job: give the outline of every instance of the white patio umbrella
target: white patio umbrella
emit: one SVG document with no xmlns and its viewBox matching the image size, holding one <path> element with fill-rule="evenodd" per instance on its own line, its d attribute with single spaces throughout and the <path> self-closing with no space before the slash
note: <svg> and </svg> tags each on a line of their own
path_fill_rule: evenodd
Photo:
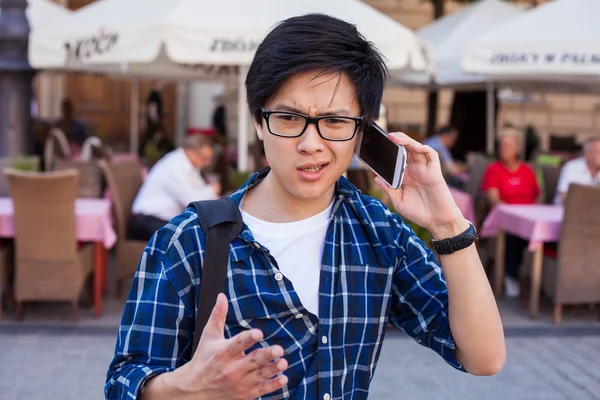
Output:
<svg viewBox="0 0 600 400">
<path fill-rule="evenodd" d="M 494 87 L 484 76 L 463 72 L 461 63 L 464 51 L 472 39 L 483 34 L 493 28 L 522 14 L 524 10 L 502 0 L 481 0 L 443 17 L 416 31 L 418 37 L 426 43 L 432 56 L 435 71 L 430 80 L 423 83 L 423 79 L 416 74 L 405 75 L 404 82 L 421 86 L 442 86 L 460 88 L 470 88 L 485 85 L 487 92 L 487 116 L 486 139 L 488 153 L 493 151 L 495 130 L 493 109 L 494 99 Z"/>
<path fill-rule="evenodd" d="M 416 31 L 418 37 L 422 39 L 432 49 L 434 60 L 434 68 L 433 83 L 440 86 L 456 86 L 460 85 L 486 82 L 486 78 L 482 76 L 463 72 L 461 64 L 463 53 L 468 45 L 474 38 L 486 33 L 495 27 L 510 20 L 523 13 L 523 9 L 501 0 L 482 0 L 467 6 L 456 12 L 447 15 Z"/>
<path fill-rule="evenodd" d="M 68 24 L 57 24 L 40 31 L 34 31 L 30 38 L 29 56 L 31 65 L 37 68 L 64 69 L 116 73 L 121 72 L 131 75 L 188 79 L 206 75 L 198 72 L 198 65 L 230 65 L 241 66 L 239 74 L 240 91 L 238 143 L 240 154 L 238 162 L 242 170 L 247 169 L 247 149 L 248 137 L 243 89 L 246 70 L 252 59 L 256 48 L 268 31 L 280 21 L 292 16 L 313 12 L 326 13 L 356 24 L 365 37 L 374 42 L 385 57 L 389 68 L 394 71 L 423 70 L 428 67 L 419 43 L 413 32 L 382 13 L 358 0 L 305 0 L 301 1 L 257 0 L 99 0 L 74 13 L 73 21 Z"/>
<path fill-rule="evenodd" d="M 531 10 L 499 26 L 471 42 L 464 55 L 462 65 L 465 72 L 482 74 L 489 78 L 510 78 L 514 80 L 589 83 L 600 84 L 600 25 L 597 20 L 600 15 L 600 0 L 554 0 Z"/>
<path fill-rule="evenodd" d="M 29 0 L 26 10 L 26 14 L 31 30 L 38 29 L 43 26 L 53 24 L 69 16 L 73 13 L 68 9 L 49 0 Z"/>
</svg>

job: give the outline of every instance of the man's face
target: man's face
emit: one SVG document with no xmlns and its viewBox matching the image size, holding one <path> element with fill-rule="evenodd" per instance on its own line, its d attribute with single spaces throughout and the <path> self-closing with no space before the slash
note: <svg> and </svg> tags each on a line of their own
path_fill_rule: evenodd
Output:
<svg viewBox="0 0 600 400">
<path fill-rule="evenodd" d="M 320 136 L 315 125 L 311 123 L 300 137 L 292 138 L 275 136 L 269 132 L 266 122 L 263 118 L 262 126 L 256 125 L 258 136 L 264 143 L 266 157 L 278 184 L 291 195 L 301 200 L 314 200 L 326 194 L 349 166 L 353 155 L 358 133 L 349 141 L 327 141 Z M 285 82 L 278 94 L 262 106 L 266 110 L 274 110 L 291 111 L 312 117 L 331 115 L 360 117 L 360 108 L 356 98 L 355 87 L 347 76 L 334 73 L 316 77 L 317 72 L 310 71 L 294 75 Z M 316 171 L 309 168 L 316 167 Z"/>
<path fill-rule="evenodd" d="M 197 157 L 197 163 L 196 167 L 200 169 L 206 168 L 212 164 L 213 154 L 213 148 L 209 144 L 195 150 Z"/>
<path fill-rule="evenodd" d="M 458 131 L 455 130 L 447 134 L 447 148 L 450 149 L 454 147 L 458 138 Z"/>
<path fill-rule="evenodd" d="M 595 140 L 589 144 L 589 148 L 585 153 L 585 157 L 587 162 L 596 168 L 600 169 L 600 140 Z"/>
</svg>

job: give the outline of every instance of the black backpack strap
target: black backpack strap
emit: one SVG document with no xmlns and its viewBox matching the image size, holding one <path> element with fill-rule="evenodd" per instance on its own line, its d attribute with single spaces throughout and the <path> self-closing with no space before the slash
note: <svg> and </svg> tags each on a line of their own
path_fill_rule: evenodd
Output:
<svg viewBox="0 0 600 400">
<path fill-rule="evenodd" d="M 243 229 L 243 220 L 237 204 L 229 197 L 219 199 L 194 202 L 189 204 L 196 209 L 201 227 L 207 237 L 204 248 L 204 260 L 202 268 L 202 276 L 199 293 L 193 344 L 191 357 L 195 352 L 204 328 L 214 308 L 218 294 L 225 291 L 230 243 L 238 237 Z"/>
</svg>

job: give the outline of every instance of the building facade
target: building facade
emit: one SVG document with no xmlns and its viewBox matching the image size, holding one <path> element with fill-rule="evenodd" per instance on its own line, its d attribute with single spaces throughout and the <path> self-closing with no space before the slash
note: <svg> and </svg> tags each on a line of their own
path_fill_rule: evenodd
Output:
<svg viewBox="0 0 600 400">
<path fill-rule="evenodd" d="M 40 84 L 46 88 L 38 97 L 40 112 L 46 116 L 56 116 L 61 97 L 68 97 L 74 102 L 77 116 L 90 122 L 94 133 L 117 145 L 127 146 L 130 126 L 130 82 L 106 77 L 70 74 L 64 78 L 52 78 Z M 499 104 L 498 125 L 509 123 L 517 126 L 532 124 L 541 136 L 543 149 L 547 147 L 549 135 L 576 135 L 579 140 L 600 133 L 600 96 L 544 93 L 529 93 L 529 100 L 525 102 L 508 98 Z M 385 92 L 384 101 L 388 111 L 389 125 L 400 127 L 416 135 L 425 136 L 427 91 L 397 87 L 388 87 Z M 364 0 L 369 4 L 411 29 L 417 29 L 433 21 L 433 8 L 431 2 L 424 0 Z M 177 129 L 184 130 L 193 119 L 187 118 L 177 124 L 176 106 L 178 95 L 177 83 L 168 83 L 163 90 L 165 109 L 166 131 L 173 138 Z M 237 77 L 229 77 L 222 80 L 225 99 L 228 105 L 227 110 L 229 130 L 234 136 L 237 131 Z M 454 94 L 452 90 L 444 89 L 439 92 L 439 102 L 437 119 L 439 126 L 448 123 Z M 143 82 L 140 91 L 140 118 L 143 118 L 145 99 L 151 88 L 151 82 Z M 88 4 L 94 0 L 54 0 L 74 10 Z M 457 10 L 463 5 L 449 0 L 446 4 L 446 13 Z M 187 104 L 202 104 L 206 106 L 210 102 L 191 99 Z M 185 92 L 201 96 L 198 88 Z M 186 113 L 177 115 L 190 115 L 195 111 L 188 109 Z M 538 4 L 546 0 L 538 0 Z"/>
</svg>

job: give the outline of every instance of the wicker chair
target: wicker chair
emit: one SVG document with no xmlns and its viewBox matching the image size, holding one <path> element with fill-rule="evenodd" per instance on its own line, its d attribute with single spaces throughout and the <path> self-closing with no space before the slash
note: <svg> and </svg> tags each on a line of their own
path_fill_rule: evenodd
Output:
<svg viewBox="0 0 600 400">
<path fill-rule="evenodd" d="M 560 324 L 563 304 L 587 304 L 600 302 L 600 237 L 600 188 L 571 184 L 568 191 L 565 204 L 565 215 L 558 245 L 557 258 L 548 256 L 544 257 L 544 267 L 542 285 L 544 292 L 553 299 L 554 307 L 554 324 Z"/>
<path fill-rule="evenodd" d="M 475 212 L 476 226 L 479 226 L 483 221 L 489 210 L 489 205 L 485 193 L 481 190 L 481 186 L 485 172 L 491 162 L 484 154 L 472 154 L 472 162 L 469 167 L 469 178 L 465 185 L 464 190 L 472 197 Z"/>
<path fill-rule="evenodd" d="M 116 274 L 117 292 L 118 297 L 121 293 L 124 279 L 131 279 L 134 275 L 143 252 L 147 244 L 145 241 L 130 240 L 127 236 L 132 206 L 136 196 L 143 183 L 140 168 L 140 163 L 136 160 L 124 160 L 116 162 L 99 161 L 99 164 L 104 174 L 112 199 L 113 208 L 117 230 L 117 242 L 116 246 L 117 258 L 117 270 Z"/>
<path fill-rule="evenodd" d="M 6 261 L 7 253 L 6 248 L 0 247 L 0 319 L 2 319 L 3 303 L 3 298 L 5 286 L 7 282 L 7 259 Z"/>
<path fill-rule="evenodd" d="M 559 177 L 560 177 L 561 169 L 560 167 L 547 165 L 537 165 L 542 171 L 544 191 L 544 204 L 553 204 L 556 194 Z"/>
<path fill-rule="evenodd" d="M 74 169 L 79 172 L 77 198 L 100 198 L 103 194 L 103 176 L 102 171 L 96 161 L 87 162 L 81 161 L 71 161 L 59 159 L 54 159 L 54 170 L 57 171 L 70 169 Z"/>
<path fill-rule="evenodd" d="M 72 303 L 74 320 L 78 319 L 79 311 L 78 302 L 86 281 L 92 270 L 94 252 L 92 245 L 85 245 L 79 249 L 76 237 L 76 228 L 75 205 L 78 174 L 76 170 L 47 173 L 36 173 L 24 172 L 8 169 L 6 173 L 10 188 L 14 206 L 15 244 L 15 272 L 14 293 L 17 304 L 17 319 L 23 319 L 23 303 L 27 301 L 68 301 Z"/>
<path fill-rule="evenodd" d="M 71 160 L 72 158 L 70 146 L 65 134 L 63 131 L 57 128 L 52 128 L 49 132 L 44 145 L 44 167 L 45 171 L 51 171 L 54 162 L 56 158 L 61 158 L 67 160 Z"/>
<path fill-rule="evenodd" d="M 112 150 L 107 146 L 103 145 L 102 140 L 98 137 L 92 136 L 87 138 L 82 145 L 81 152 L 81 161 L 89 162 L 102 159 L 109 160 L 112 158 Z"/>
</svg>

